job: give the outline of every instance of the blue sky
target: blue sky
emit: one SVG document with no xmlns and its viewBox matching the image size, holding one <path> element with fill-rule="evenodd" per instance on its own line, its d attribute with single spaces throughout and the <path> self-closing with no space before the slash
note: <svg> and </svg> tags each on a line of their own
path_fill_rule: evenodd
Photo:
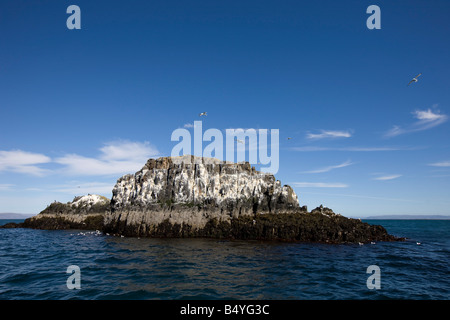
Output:
<svg viewBox="0 0 450 320">
<path fill-rule="evenodd" d="M 450 120 L 449 40 L 450 32 L 450 4 L 447 0 L 425 1 L 171 1 L 35 1 L 7 0 L 0 3 L 0 212 L 38 213 L 54 200 L 65 202 L 80 194 L 97 193 L 110 197 L 115 182 L 121 175 L 138 171 L 149 157 L 168 156 L 176 143 L 170 140 L 172 132 L 202 119 L 203 130 L 235 128 L 279 129 L 280 165 L 276 178 L 294 187 L 301 204 L 313 208 L 322 204 L 346 216 L 362 216 L 388 214 L 450 214 Z M 81 30 L 68 30 L 66 8 L 74 3 L 81 8 Z M 366 8 L 374 3 L 381 8 L 381 30 L 368 30 Z M 406 86 L 420 72 L 419 82 Z M 197 115 L 204 111 L 209 112 L 205 118 Z"/>
</svg>

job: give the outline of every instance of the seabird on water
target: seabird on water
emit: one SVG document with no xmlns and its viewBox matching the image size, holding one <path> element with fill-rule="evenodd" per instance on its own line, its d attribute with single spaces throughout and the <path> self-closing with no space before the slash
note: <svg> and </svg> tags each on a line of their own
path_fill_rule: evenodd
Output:
<svg viewBox="0 0 450 320">
<path fill-rule="evenodd" d="M 408 84 L 408 87 L 411 83 L 415 82 L 418 82 L 418 79 L 417 79 L 421 74 L 420 72 L 418 75 L 411 80 Z"/>
</svg>

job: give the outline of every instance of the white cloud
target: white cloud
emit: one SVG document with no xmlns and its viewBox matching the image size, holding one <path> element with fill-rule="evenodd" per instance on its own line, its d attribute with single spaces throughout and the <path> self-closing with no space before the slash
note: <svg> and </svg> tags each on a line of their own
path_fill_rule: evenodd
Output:
<svg viewBox="0 0 450 320">
<path fill-rule="evenodd" d="M 345 162 L 340 164 L 326 167 L 323 168 L 310 171 L 300 172 L 303 173 L 321 173 L 328 172 L 334 169 L 341 168 L 349 166 L 353 164 L 350 160 L 349 160 Z"/>
<path fill-rule="evenodd" d="M 42 176 L 49 172 L 49 171 L 38 166 L 38 165 L 47 163 L 52 162 L 50 158 L 42 154 L 35 153 L 18 150 L 11 151 L 0 151 L 0 172 L 5 171 L 10 171 L 14 172 L 19 173 L 29 174 L 37 176 Z"/>
<path fill-rule="evenodd" d="M 295 187 L 312 188 L 346 188 L 349 186 L 348 185 L 341 183 L 332 183 L 304 182 L 295 182 L 291 184 Z"/>
<path fill-rule="evenodd" d="M 115 141 L 107 144 L 99 150 L 102 152 L 98 158 L 92 158 L 74 154 L 68 154 L 62 157 L 55 159 L 55 162 L 64 166 L 63 172 L 74 175 L 88 175 L 92 176 L 99 175 L 117 175 L 129 173 L 133 173 L 142 168 L 148 159 L 157 155 L 160 153 L 147 142 L 142 143 L 125 141 Z"/>
<path fill-rule="evenodd" d="M 53 172 L 64 173 L 75 175 L 116 175 L 135 172 L 141 168 L 149 158 L 156 156 L 160 153 L 147 142 L 142 143 L 119 140 L 105 144 L 100 150 L 100 155 L 96 158 L 73 154 L 68 154 L 53 160 L 49 157 L 43 154 L 28 152 L 20 150 L 6 151 L 0 151 L 0 172 L 11 172 L 42 176 Z M 41 164 L 57 163 L 64 166 L 60 171 L 41 168 Z"/>
<path fill-rule="evenodd" d="M 393 175 L 388 175 L 382 176 L 375 178 L 372 179 L 375 180 L 383 181 L 396 179 L 402 176 L 403 175 L 395 174 Z"/>
<path fill-rule="evenodd" d="M 307 134 L 307 138 L 310 139 L 316 139 L 314 140 L 321 139 L 327 139 L 332 138 L 330 139 L 339 138 L 348 138 L 352 136 L 352 134 L 348 131 L 339 131 L 321 130 L 321 133 L 316 134 L 310 133 Z"/>
<path fill-rule="evenodd" d="M 429 110 L 423 111 L 418 110 L 413 112 L 413 113 L 417 119 L 425 121 L 434 121 L 439 120 L 447 116 L 444 115 L 433 113 L 431 109 L 427 109 Z"/>
<path fill-rule="evenodd" d="M 194 124 L 190 123 L 187 123 L 182 127 L 187 128 L 194 128 L 195 127 Z"/>
<path fill-rule="evenodd" d="M 449 116 L 442 114 L 441 115 L 439 109 L 434 112 L 430 109 L 425 110 L 417 110 L 412 113 L 414 117 L 417 121 L 413 123 L 406 127 L 394 126 L 383 135 L 387 138 L 393 137 L 404 134 L 426 130 L 430 129 L 439 125 L 447 121 Z"/>
<path fill-rule="evenodd" d="M 102 152 L 101 159 L 106 161 L 111 160 L 125 160 L 137 158 L 141 159 L 144 158 L 148 159 L 151 156 L 157 155 L 159 152 L 154 148 L 147 142 L 142 143 L 138 142 L 120 141 L 106 143 L 100 150 Z"/>
<path fill-rule="evenodd" d="M 450 167 L 450 161 L 443 161 L 441 162 L 440 162 L 429 164 L 429 166 L 440 167 Z"/>
</svg>

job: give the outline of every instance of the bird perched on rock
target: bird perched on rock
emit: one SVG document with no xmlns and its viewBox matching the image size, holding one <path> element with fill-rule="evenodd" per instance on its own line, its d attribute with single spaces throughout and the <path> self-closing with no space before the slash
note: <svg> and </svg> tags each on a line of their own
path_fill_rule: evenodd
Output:
<svg viewBox="0 0 450 320">
<path fill-rule="evenodd" d="M 418 82 L 418 79 L 417 79 L 421 74 L 420 72 L 418 75 L 411 80 L 408 84 L 408 87 L 411 83 L 415 82 Z"/>
</svg>

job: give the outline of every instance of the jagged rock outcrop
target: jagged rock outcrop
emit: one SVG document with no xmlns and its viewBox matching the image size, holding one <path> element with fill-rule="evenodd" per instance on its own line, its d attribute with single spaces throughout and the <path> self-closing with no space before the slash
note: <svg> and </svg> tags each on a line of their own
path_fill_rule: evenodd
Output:
<svg viewBox="0 0 450 320">
<path fill-rule="evenodd" d="M 68 203 L 54 202 L 51 204 L 37 215 L 27 219 L 21 224 L 21 227 L 40 229 L 73 229 L 102 230 L 104 218 L 106 212 L 110 207 L 110 200 L 102 196 L 88 194 L 90 195 L 75 197 L 73 201 Z"/>
<path fill-rule="evenodd" d="M 299 209 L 298 197 L 290 186 L 284 186 L 272 175 L 256 171 L 248 162 L 242 163 L 228 163 L 212 158 L 202 158 L 190 156 L 173 158 L 169 157 L 155 159 L 150 159 L 142 169 L 133 175 L 126 175 L 119 179 L 113 190 L 113 196 L 111 202 L 113 211 L 127 211 L 147 209 L 172 208 L 179 204 L 186 206 L 197 206 L 203 210 L 216 211 L 232 216 L 260 212 L 273 212 Z"/>
<path fill-rule="evenodd" d="M 335 214 L 332 209 L 325 207 L 322 206 L 324 205 L 320 205 L 320 206 L 312 210 L 311 211 L 312 214 L 320 214 L 328 216 L 334 216 Z"/>
<path fill-rule="evenodd" d="M 156 226 L 166 221 L 171 224 L 187 225 L 192 230 L 202 229 L 212 219 L 229 222 L 233 219 L 242 216 L 278 212 L 291 212 L 300 210 L 297 196 L 290 186 L 284 186 L 272 175 L 257 171 L 247 163 L 228 163 L 212 158 L 200 158 L 192 156 L 185 157 L 150 159 L 142 169 L 133 175 L 126 175 L 118 180 L 113 190 L 113 196 L 111 202 L 111 212 L 106 215 L 105 224 L 108 231 L 132 227 L 139 229 L 138 234 L 151 234 Z"/>
</svg>

